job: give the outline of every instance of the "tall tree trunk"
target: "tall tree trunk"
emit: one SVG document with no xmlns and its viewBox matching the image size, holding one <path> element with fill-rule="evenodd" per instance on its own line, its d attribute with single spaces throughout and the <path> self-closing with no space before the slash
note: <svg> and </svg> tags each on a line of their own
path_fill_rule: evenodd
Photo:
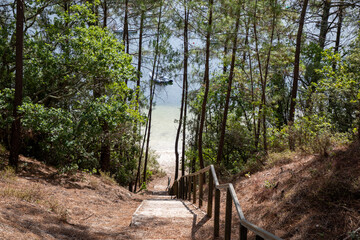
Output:
<svg viewBox="0 0 360 240">
<path fill-rule="evenodd" d="M 138 163 L 137 176 L 136 174 L 135 185 L 134 191 L 136 192 L 136 188 L 138 182 L 139 184 L 139 188 L 141 183 L 140 180 L 140 176 L 141 168 L 142 158 L 144 150 L 145 142 L 147 138 L 147 134 L 149 121 L 146 121 L 146 125 L 144 133 L 143 140 L 141 147 Z M 148 117 L 149 119 L 149 114 Z"/>
<path fill-rule="evenodd" d="M 342 27 L 343 19 L 343 6 L 344 5 L 340 5 L 338 11 L 338 20 L 337 29 L 335 45 L 334 49 L 334 53 L 337 54 L 339 51 L 341 36 Z M 336 63 L 333 63 L 333 70 L 336 70 Z M 343 4 L 343 0 L 340 2 Z"/>
<path fill-rule="evenodd" d="M 198 137 L 200 125 L 200 120 L 201 116 L 199 112 L 197 115 L 197 118 L 195 130 L 195 136 L 194 140 L 195 139 L 193 147 L 194 152 L 198 150 Z M 196 157 L 195 154 L 192 158 L 191 168 L 191 172 L 194 173 L 196 170 Z"/>
<path fill-rule="evenodd" d="M 265 108 L 266 106 L 266 88 L 270 62 L 272 46 L 273 43 L 276 20 L 276 15 L 277 17 L 276 10 L 277 0 L 275 0 L 274 3 L 273 10 L 273 14 L 271 30 L 270 45 L 268 52 L 266 61 L 265 70 L 264 80 L 262 84 L 262 103 L 264 107 Z M 263 140 L 264 150 L 266 154 L 268 150 L 267 145 L 267 136 L 266 117 L 266 112 L 263 110 L 267 110 L 263 109 L 262 121 L 263 127 Z"/>
<path fill-rule="evenodd" d="M 139 107 L 139 98 L 140 90 L 141 76 L 142 58 L 142 52 L 143 34 L 143 29 L 144 25 L 145 13 L 142 9 L 141 12 L 140 24 L 139 41 L 138 58 L 137 77 L 137 88 L 136 95 L 137 107 Z"/>
<path fill-rule="evenodd" d="M 179 166 L 179 156 L 178 147 L 179 139 L 181 131 L 183 115 L 184 104 L 185 88 L 186 87 L 184 83 L 184 79 L 183 78 L 183 83 L 182 94 L 181 103 L 180 114 L 179 123 L 176 136 L 175 143 L 175 180 L 179 179 L 178 178 Z"/>
<path fill-rule="evenodd" d="M 325 46 L 326 38 L 326 36 L 328 32 L 328 21 L 330 13 L 331 4 L 331 0 L 323 0 L 323 10 L 320 28 L 320 32 L 318 42 L 321 51 L 323 51 Z M 307 97 L 306 103 L 306 107 L 309 111 L 311 114 L 313 106 L 312 97 L 313 94 L 316 90 L 315 84 L 312 84 L 318 82 L 320 78 L 320 75 L 316 72 L 314 71 L 311 79 L 311 83 L 309 87 L 310 89 L 309 95 Z M 314 63 L 316 68 L 321 68 L 321 52 L 315 55 Z"/>
<path fill-rule="evenodd" d="M 103 119 L 99 119 L 102 128 L 103 134 L 103 139 L 101 142 L 100 164 L 101 171 L 108 172 L 110 171 L 111 145 L 109 126 L 107 121 Z M 104 2 L 103 9 L 104 11 L 103 28 L 107 28 L 107 4 L 106 0 Z M 101 97 L 104 86 L 103 88 L 101 81 L 98 81 L 98 92 L 96 93 L 97 97 Z"/>
<path fill-rule="evenodd" d="M 16 36 L 16 63 L 15 86 L 15 91 L 13 111 L 13 117 L 14 119 L 12 124 L 10 149 L 9 164 L 17 169 L 18 167 L 18 163 L 20 147 L 21 123 L 21 117 L 17 110 L 17 109 L 22 103 L 23 81 L 23 48 L 24 36 L 23 32 L 24 22 L 24 0 L 17 0 L 16 3 L 17 3 Z"/>
<path fill-rule="evenodd" d="M 159 45 L 160 31 L 162 12 L 162 4 L 163 2 L 161 0 L 160 7 L 158 21 L 157 30 L 157 34 L 156 45 L 154 61 L 152 71 L 152 75 L 150 81 L 150 101 L 149 114 L 147 140 L 146 147 L 144 164 L 143 177 L 143 182 L 145 182 L 146 184 L 147 172 L 148 155 L 149 149 L 149 145 L 151 129 L 152 109 L 154 95 L 155 89 L 154 81 L 156 64 L 157 64 L 157 60 L 159 53 Z"/>
<path fill-rule="evenodd" d="M 104 0 L 103 5 L 103 28 L 106 28 L 107 26 L 108 10 L 107 4 L 107 0 Z"/>
<path fill-rule="evenodd" d="M 301 45 L 301 41 L 303 29 L 308 1 L 309 0 L 305 0 L 303 1 L 302 12 L 301 10 L 299 25 L 297 34 L 296 45 L 295 57 L 294 64 L 294 72 L 293 76 L 294 76 L 293 82 L 292 89 L 290 104 L 290 108 L 289 119 L 288 123 L 290 128 L 289 140 L 289 144 L 290 150 L 294 151 L 295 149 L 295 142 L 293 134 L 291 130 L 294 120 L 297 93 L 298 85 L 299 73 L 300 57 Z"/>
<path fill-rule="evenodd" d="M 125 0 L 125 15 L 124 19 L 123 36 L 123 41 L 126 51 L 126 53 L 129 53 L 129 49 L 128 34 L 129 36 L 128 27 L 128 0 Z"/>
<path fill-rule="evenodd" d="M 251 91 L 252 113 L 253 126 L 254 142 L 256 152 L 258 149 L 259 138 L 258 135 L 259 130 L 257 129 L 256 122 L 255 113 L 256 109 L 255 108 L 255 103 L 254 84 L 252 68 L 252 63 L 250 51 L 249 52 L 249 70 L 251 87 Z"/>
<path fill-rule="evenodd" d="M 139 43 L 138 58 L 137 77 L 136 97 L 136 110 L 140 112 L 139 100 L 140 102 L 140 91 L 141 75 L 142 55 L 142 46 L 143 32 L 143 28 L 145 16 L 145 12 L 141 9 L 140 29 L 139 36 Z M 134 190 L 136 193 L 136 189 L 137 183 L 140 179 L 140 172 L 142 160 L 142 156 L 144 147 L 144 143 L 146 138 L 148 125 L 147 121 L 145 130 L 144 139 L 141 150 L 138 162 L 138 168 L 136 177 L 135 182 L 135 186 Z"/>
<path fill-rule="evenodd" d="M 225 75 L 227 71 L 227 59 L 228 49 L 229 35 L 231 34 L 226 34 L 226 37 L 224 46 L 223 55 L 224 53 L 223 69 L 223 74 Z"/>
<path fill-rule="evenodd" d="M 183 84 L 185 85 L 184 108 L 183 119 L 183 123 L 182 150 L 182 158 L 181 156 L 182 162 L 182 176 L 186 175 L 185 174 L 185 161 L 186 141 L 186 130 L 187 112 L 187 108 L 188 88 L 188 54 L 189 56 L 188 49 L 188 27 L 189 13 L 189 9 L 185 7 L 185 17 L 184 36 L 184 69 Z M 187 1 L 187 0 L 185 0 L 185 5 L 186 7 Z"/>
<path fill-rule="evenodd" d="M 264 106 L 263 106 L 265 94 L 264 81 L 263 77 L 262 68 L 259 51 L 258 46 L 257 27 L 257 1 L 255 2 L 254 19 L 253 26 L 255 42 L 255 48 L 259 71 L 260 75 L 260 79 L 262 90 L 261 103 L 259 106 L 259 116 L 257 125 L 258 125 L 257 129 L 257 134 L 256 136 L 255 143 L 257 143 L 259 142 L 260 134 L 260 128 L 262 116 L 264 114 L 263 109 Z"/>
<path fill-rule="evenodd" d="M 209 70 L 210 48 L 210 40 L 212 29 L 212 14 L 213 0 L 209 0 L 209 11 L 208 28 L 206 36 L 206 53 L 205 66 L 204 79 L 205 89 L 204 96 L 202 104 L 201 115 L 199 133 L 198 146 L 199 152 L 198 150 L 199 158 L 200 168 L 204 168 L 203 152 L 203 148 L 202 144 L 204 126 L 206 114 L 206 108 L 209 89 Z"/>
<path fill-rule="evenodd" d="M 143 183 L 146 183 L 147 175 L 147 168 L 149 152 L 149 147 L 151 132 L 152 115 L 153 97 L 154 99 L 155 86 L 153 83 L 153 77 L 151 78 L 150 91 L 150 105 L 148 115 L 148 125 L 146 142 L 145 157 L 144 161 L 143 178 Z M 156 65 L 156 61 L 154 61 L 154 62 Z M 154 65 L 154 69 L 155 69 L 155 67 Z M 156 58 L 154 59 L 156 60 Z M 152 71 L 154 72 L 154 70 Z"/>
<path fill-rule="evenodd" d="M 188 43 L 187 34 L 188 22 L 187 17 L 188 13 L 187 9 L 186 0 L 184 2 L 185 9 L 184 24 L 184 31 L 183 35 L 184 39 L 184 64 L 183 85 L 182 94 L 181 105 L 179 122 L 175 143 L 175 158 L 176 156 L 175 163 L 175 180 L 178 179 L 179 165 L 179 158 L 178 145 L 182 126 L 183 128 L 183 133 L 185 133 L 185 129 L 183 125 L 183 119 L 185 104 L 185 96 L 187 76 L 187 54 Z M 183 145 L 182 154 L 182 164 L 181 171 L 183 177 L 185 175 L 184 154 L 184 144 Z M 183 143 L 185 139 L 184 140 L 184 135 L 183 138 Z"/>
<path fill-rule="evenodd" d="M 322 17 L 321 24 L 319 39 L 319 45 L 322 50 L 323 50 L 325 46 L 326 36 L 328 32 L 328 21 L 330 13 L 331 4 L 331 0 L 324 0 L 324 5 Z"/>
<path fill-rule="evenodd" d="M 102 118 L 101 123 L 103 132 L 103 136 L 104 138 L 101 145 L 101 151 L 100 162 L 100 166 L 102 171 L 106 172 L 110 171 L 110 157 L 111 153 L 110 144 L 110 135 L 108 123 L 104 120 Z"/>
<path fill-rule="evenodd" d="M 217 163 L 220 164 L 222 159 L 223 150 L 225 137 L 225 133 L 226 127 L 229 104 L 231 92 L 235 66 L 236 57 L 238 33 L 240 20 L 240 9 L 236 9 L 238 14 L 236 20 L 235 29 L 233 38 L 232 55 L 230 69 L 228 81 L 228 86 L 227 90 L 225 103 L 223 115 L 223 121 L 222 119 L 220 138 L 218 147 L 217 158 Z M 240 6 L 241 0 L 239 0 L 238 6 Z"/>
</svg>

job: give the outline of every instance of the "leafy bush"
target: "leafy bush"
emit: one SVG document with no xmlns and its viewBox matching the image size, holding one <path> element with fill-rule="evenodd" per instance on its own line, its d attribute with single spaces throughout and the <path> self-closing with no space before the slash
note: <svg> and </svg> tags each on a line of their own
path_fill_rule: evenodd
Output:
<svg viewBox="0 0 360 240">
<path fill-rule="evenodd" d="M 329 121 L 326 117 L 313 114 L 314 115 L 298 118 L 295 122 L 294 126 L 292 129 L 292 134 L 295 138 L 296 144 L 299 149 L 306 152 L 313 153 L 317 153 L 322 155 L 327 156 L 330 150 L 339 143 L 347 143 L 349 140 L 349 135 L 345 133 L 340 133 L 336 131 L 334 127 Z"/>
</svg>

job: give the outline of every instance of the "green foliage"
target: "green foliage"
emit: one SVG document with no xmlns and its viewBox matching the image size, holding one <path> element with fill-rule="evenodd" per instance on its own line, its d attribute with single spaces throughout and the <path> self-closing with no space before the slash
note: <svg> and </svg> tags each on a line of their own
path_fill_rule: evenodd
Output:
<svg viewBox="0 0 360 240">
<path fill-rule="evenodd" d="M 334 55 L 332 51 L 325 51 L 323 55 L 324 61 L 326 64 L 322 69 L 318 71 L 323 77 L 317 85 L 317 93 L 314 97 L 314 101 L 318 102 L 317 107 L 328 115 L 331 122 L 340 132 L 348 132 L 357 127 L 360 108 L 359 94 L 360 90 L 360 72 L 358 69 L 360 66 L 360 62 L 356 60 L 358 58 L 359 54 L 357 50 L 360 50 L 360 46 L 356 47 L 356 43 L 351 53 L 343 62 L 338 54 Z M 335 65 L 337 69 L 333 69 Z"/>
<path fill-rule="evenodd" d="M 276 183 L 274 182 L 268 181 L 270 180 L 265 180 L 264 187 L 268 189 L 272 189 L 276 187 Z"/>
<path fill-rule="evenodd" d="M 124 178 L 118 177 L 119 182 L 126 184 L 130 181 L 133 170 L 136 169 L 136 161 L 139 148 L 136 143 L 139 137 L 137 133 L 132 131 L 134 124 L 143 123 L 143 119 L 135 109 L 135 93 L 126 86 L 125 81 L 135 81 L 136 77 L 135 68 L 131 65 L 132 59 L 129 55 L 124 53 L 124 47 L 108 29 L 97 26 L 98 17 L 93 11 L 93 7 L 99 5 L 100 1 L 96 0 L 91 3 L 87 1 L 83 4 L 71 4 L 69 11 L 65 12 L 62 7 L 54 5 L 46 10 L 50 12 L 52 17 L 47 17 L 45 13 L 41 18 L 37 20 L 32 32 L 25 36 L 24 55 L 24 100 L 20 110 L 22 117 L 22 134 L 23 148 L 22 153 L 36 157 L 41 160 L 59 167 L 59 172 L 66 173 L 74 173 L 79 169 L 99 169 L 99 164 L 101 144 L 109 140 L 111 156 L 111 174 L 126 176 Z M 9 86 L 0 91 L 0 125 L 2 141 L 8 144 L 11 122 L 13 96 L 14 92 L 11 85 L 5 85 L 6 80 L 13 77 L 12 73 L 1 71 L 8 68 L 0 66 L 0 85 Z M 13 30 L 13 24 L 9 22 L 6 29 L 1 24 L 0 33 L 0 51 L 1 56 L 12 56 L 6 52 L 12 43 L 8 36 Z M 54 4 L 47 1 L 35 3 L 28 8 L 29 13 L 43 4 Z M 103 129 L 105 121 L 108 128 L 106 133 Z M 1 64 L 8 63 L 2 58 Z M 45 10 L 39 9 L 39 13 Z"/>
<path fill-rule="evenodd" d="M 5 89 L 0 90 L 0 113 L 1 111 L 0 118 L 0 129 L 3 129 L 9 126 L 11 123 L 13 119 L 12 116 L 12 107 L 14 96 L 14 89 L 5 88 Z"/>
</svg>

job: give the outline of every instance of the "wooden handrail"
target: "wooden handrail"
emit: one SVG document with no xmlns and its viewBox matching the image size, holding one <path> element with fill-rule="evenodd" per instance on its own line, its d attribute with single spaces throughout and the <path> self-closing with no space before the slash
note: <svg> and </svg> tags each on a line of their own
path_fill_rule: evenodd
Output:
<svg viewBox="0 0 360 240">
<path fill-rule="evenodd" d="M 231 239 L 232 206 L 234 204 L 240 223 L 240 240 L 247 240 L 248 229 L 256 234 L 256 239 L 260 240 L 264 239 L 269 240 L 280 240 L 282 239 L 248 221 L 245 218 L 235 191 L 233 186 L 231 183 L 219 184 L 215 169 L 213 165 L 211 165 L 193 173 L 183 176 L 179 179 L 174 181 L 173 185 L 170 190 L 170 193 L 176 195 L 177 198 L 187 200 L 185 199 L 191 200 L 191 194 L 193 197 L 193 202 L 195 205 L 198 198 L 200 208 L 202 205 L 203 184 L 205 184 L 206 178 L 205 176 L 207 172 L 209 178 L 208 197 L 208 203 L 207 214 L 211 219 L 213 210 L 213 193 L 215 189 L 214 219 L 214 237 L 219 237 L 220 219 L 220 190 L 227 190 L 226 199 L 225 230 L 225 239 Z M 197 185 L 199 185 L 199 195 L 196 194 L 197 189 Z M 199 184 L 197 183 L 199 178 Z"/>
</svg>

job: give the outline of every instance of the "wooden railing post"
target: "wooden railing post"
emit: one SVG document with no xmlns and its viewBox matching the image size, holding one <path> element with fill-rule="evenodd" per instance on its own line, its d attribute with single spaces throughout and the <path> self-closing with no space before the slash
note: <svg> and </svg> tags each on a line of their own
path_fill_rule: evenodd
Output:
<svg viewBox="0 0 360 240">
<path fill-rule="evenodd" d="M 216 188 L 215 189 L 215 197 L 214 214 L 214 238 L 219 237 L 219 226 L 220 220 L 219 222 L 220 216 L 220 190 Z"/>
<path fill-rule="evenodd" d="M 247 240 L 249 230 L 255 235 L 255 240 L 282 240 L 282 239 L 274 235 L 246 220 L 241 208 L 240 203 L 232 183 L 220 184 L 217 177 L 214 166 L 211 165 L 199 170 L 198 172 L 183 176 L 181 178 L 174 180 L 174 182 L 170 192 L 176 195 L 177 198 L 191 201 L 196 204 L 198 194 L 199 201 L 198 205 L 200 209 L 203 205 L 204 185 L 208 179 L 208 192 L 207 217 L 214 217 L 214 238 L 218 238 L 220 234 L 220 206 L 221 190 L 226 190 L 225 226 L 224 237 L 227 240 L 231 240 L 232 228 L 232 205 L 234 204 L 237 215 L 240 221 L 239 228 L 239 240 Z M 198 193 L 197 192 L 197 186 L 199 186 Z M 215 198 L 214 195 L 214 189 L 215 191 Z M 209 173 L 209 176 L 205 175 Z"/>
<path fill-rule="evenodd" d="M 207 214 L 210 219 L 212 216 L 213 194 L 213 190 L 214 182 L 213 177 L 210 169 L 209 171 L 209 175 L 208 192 L 208 199 Z"/>
<path fill-rule="evenodd" d="M 177 179 L 174 183 L 175 188 L 175 192 L 176 198 L 179 198 L 179 185 Z"/>
<path fill-rule="evenodd" d="M 226 201 L 226 206 L 225 223 L 225 240 L 230 240 L 231 238 L 231 231 L 232 213 L 232 199 L 231 195 L 230 190 L 231 189 L 227 188 Z"/>
<path fill-rule="evenodd" d="M 189 176 L 188 179 L 189 179 L 189 183 L 188 188 L 189 186 L 188 195 L 188 201 L 191 201 L 191 193 L 193 182 L 193 177 Z"/>
<path fill-rule="evenodd" d="M 199 208 L 201 208 L 203 204 L 203 188 L 204 178 L 204 174 L 200 173 L 202 174 L 199 174 Z"/>
<path fill-rule="evenodd" d="M 240 224 L 240 240 L 247 240 L 247 236 L 248 232 L 247 228 Z"/>
<path fill-rule="evenodd" d="M 184 199 L 184 189 L 185 191 L 184 186 L 184 180 L 185 180 L 183 176 L 181 179 L 181 197 L 180 195 L 181 199 Z"/>
<path fill-rule="evenodd" d="M 188 186 L 187 188 L 188 184 L 187 177 L 184 177 L 184 190 L 183 199 L 186 200 L 187 198 L 187 194 Z"/>
<path fill-rule="evenodd" d="M 193 176 L 193 204 L 196 204 L 196 198 L 197 184 L 197 176 L 195 176 L 197 175 Z"/>
</svg>

